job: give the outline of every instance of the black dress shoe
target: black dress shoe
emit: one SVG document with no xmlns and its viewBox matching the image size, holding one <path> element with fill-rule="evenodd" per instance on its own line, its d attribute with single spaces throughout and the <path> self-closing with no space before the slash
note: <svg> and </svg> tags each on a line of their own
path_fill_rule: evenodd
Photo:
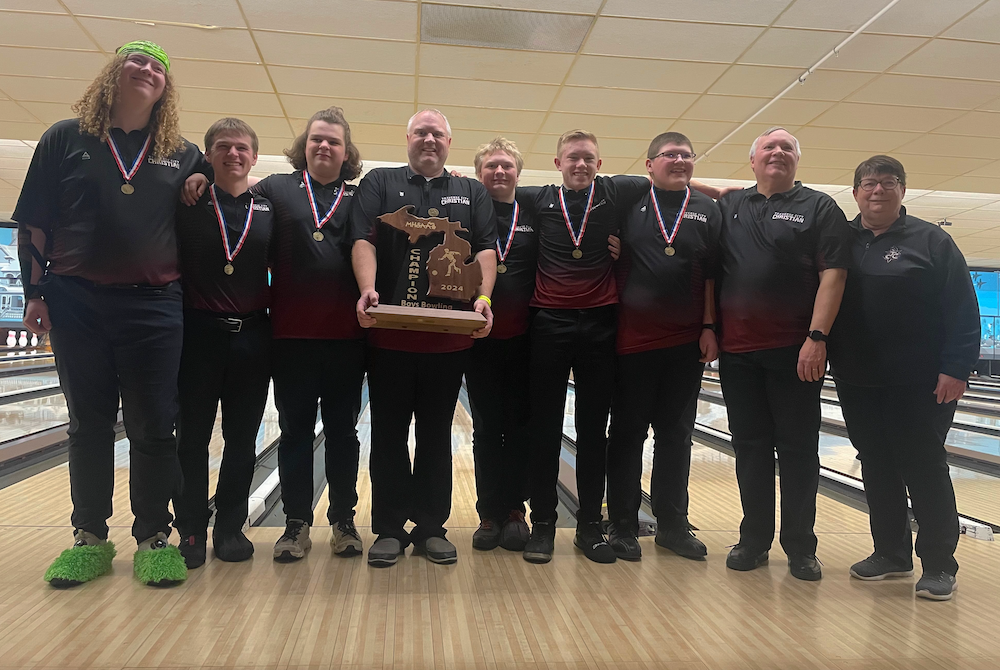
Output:
<svg viewBox="0 0 1000 670">
<path fill-rule="evenodd" d="M 760 552 L 742 544 L 737 544 L 731 550 L 727 557 L 726 562 L 727 568 L 739 571 L 751 571 L 768 562 L 768 550 Z"/>
<path fill-rule="evenodd" d="M 228 532 L 213 532 L 213 546 L 216 557 L 225 562 L 240 562 L 250 559 L 254 553 L 254 545 L 244 534 L 240 529 L 234 533 Z"/>
<path fill-rule="evenodd" d="M 188 569 L 194 569 L 202 566 L 206 561 L 207 547 L 207 532 L 203 533 L 195 533 L 191 534 L 178 531 L 180 536 L 178 547 Z"/>
<path fill-rule="evenodd" d="M 820 565 L 815 555 L 796 554 L 788 555 L 788 562 L 789 570 L 793 577 L 801 580 L 810 581 L 819 581 L 822 577 L 822 573 Z"/>
<path fill-rule="evenodd" d="M 672 527 L 668 528 L 658 527 L 655 539 L 656 545 L 672 551 L 680 556 L 694 560 L 703 560 L 707 555 L 707 547 L 686 527 Z"/>
<path fill-rule="evenodd" d="M 608 529 L 608 541 L 617 558 L 629 561 L 637 561 L 641 560 L 641 548 L 636 534 L 628 524 L 622 523 L 610 523 Z"/>
</svg>

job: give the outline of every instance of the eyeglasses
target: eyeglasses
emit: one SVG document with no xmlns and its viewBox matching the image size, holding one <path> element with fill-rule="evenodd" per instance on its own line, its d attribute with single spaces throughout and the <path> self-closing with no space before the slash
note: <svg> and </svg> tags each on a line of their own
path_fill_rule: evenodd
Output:
<svg viewBox="0 0 1000 670">
<path fill-rule="evenodd" d="M 685 161 L 692 161 L 696 157 L 696 153 L 683 152 L 679 153 L 675 152 L 663 152 L 654 156 L 651 160 L 654 160 L 660 157 L 664 157 L 670 161 L 680 160 Z"/>
<path fill-rule="evenodd" d="M 901 183 L 899 179 L 893 177 L 881 180 L 869 179 L 862 180 L 859 184 L 860 188 L 866 192 L 873 191 L 878 184 L 881 184 L 884 191 L 890 191 L 896 189 Z"/>
</svg>

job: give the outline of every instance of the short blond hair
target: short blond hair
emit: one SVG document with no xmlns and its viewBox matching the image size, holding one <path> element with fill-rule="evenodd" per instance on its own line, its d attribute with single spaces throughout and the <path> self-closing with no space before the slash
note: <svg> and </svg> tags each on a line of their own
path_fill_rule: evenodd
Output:
<svg viewBox="0 0 1000 670">
<path fill-rule="evenodd" d="M 515 143 L 499 135 L 489 143 L 480 146 L 474 158 L 474 166 L 477 176 L 480 171 L 485 158 L 497 153 L 507 153 L 514 161 L 518 175 L 522 171 L 523 165 L 523 158 Z"/>
<path fill-rule="evenodd" d="M 576 129 L 565 132 L 561 135 L 557 143 L 556 151 L 556 155 L 560 157 L 563 146 L 569 142 L 581 140 L 588 140 L 593 142 L 599 153 L 599 144 L 596 135 L 588 131 L 580 129 Z"/>
</svg>

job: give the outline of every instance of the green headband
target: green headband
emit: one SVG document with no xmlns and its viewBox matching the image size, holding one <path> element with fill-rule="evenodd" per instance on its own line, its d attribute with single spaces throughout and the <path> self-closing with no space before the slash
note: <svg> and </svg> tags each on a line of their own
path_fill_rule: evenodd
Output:
<svg viewBox="0 0 1000 670">
<path fill-rule="evenodd" d="M 170 68 L 170 61 L 165 51 L 158 45 L 149 41 L 133 41 L 123 45 L 116 50 L 116 54 L 142 53 L 160 62 L 168 72 Z"/>
</svg>

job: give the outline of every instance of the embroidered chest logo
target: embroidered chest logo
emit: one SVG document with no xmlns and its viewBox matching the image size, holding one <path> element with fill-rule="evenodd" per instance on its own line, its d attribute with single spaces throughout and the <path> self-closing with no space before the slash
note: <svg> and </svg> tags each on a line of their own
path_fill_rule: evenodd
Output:
<svg viewBox="0 0 1000 670">
<path fill-rule="evenodd" d="M 462 205 L 470 206 L 470 199 L 466 196 L 443 196 L 441 199 L 441 205 L 457 204 Z"/>
<path fill-rule="evenodd" d="M 641 212 L 645 212 L 647 211 L 647 207 L 646 206 L 642 206 L 640 210 Z"/>
<path fill-rule="evenodd" d="M 893 246 L 885 253 L 884 258 L 886 263 L 890 263 L 895 260 L 899 259 L 901 256 L 901 250 L 897 246 Z"/>
<path fill-rule="evenodd" d="M 253 203 L 253 210 L 258 211 L 270 212 L 271 211 L 268 205 L 260 203 Z"/>
<path fill-rule="evenodd" d="M 176 169 L 180 170 L 180 164 L 179 160 L 166 158 L 160 159 L 155 159 L 149 156 L 148 163 L 155 165 L 159 165 Z"/>
<path fill-rule="evenodd" d="M 606 199 L 602 199 L 601 201 L 596 204 L 593 205 L 590 210 L 591 212 L 603 205 L 607 204 L 607 203 Z"/>
<path fill-rule="evenodd" d="M 684 213 L 684 219 L 694 220 L 698 221 L 702 223 L 707 223 L 707 215 L 697 212 L 691 212 L 689 211 Z"/>
<path fill-rule="evenodd" d="M 81 160 L 91 160 L 91 157 L 89 153 L 85 151 L 82 156 Z"/>
<path fill-rule="evenodd" d="M 783 220 L 800 224 L 804 223 L 804 216 L 800 214 L 785 212 L 775 212 L 772 217 L 772 220 Z"/>
<path fill-rule="evenodd" d="M 534 233 L 533 227 L 528 225 L 518 225 L 516 228 L 516 232 Z"/>
</svg>

